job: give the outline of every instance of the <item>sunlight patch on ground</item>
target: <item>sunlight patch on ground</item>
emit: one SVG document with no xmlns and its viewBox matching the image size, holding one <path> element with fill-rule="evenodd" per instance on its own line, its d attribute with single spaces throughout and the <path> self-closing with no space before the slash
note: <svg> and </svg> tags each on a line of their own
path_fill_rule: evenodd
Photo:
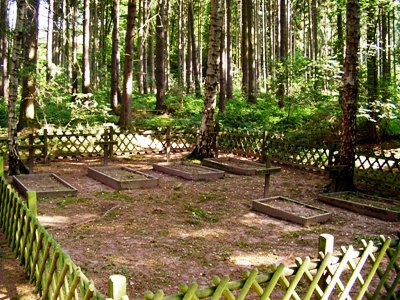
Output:
<svg viewBox="0 0 400 300">
<path fill-rule="evenodd" d="M 285 257 L 283 257 L 270 253 L 262 252 L 254 253 L 250 253 L 238 252 L 235 254 L 230 256 L 229 260 L 233 263 L 237 265 L 245 267 L 249 267 L 254 266 L 252 267 L 263 266 L 278 265 L 285 260 Z"/>
<path fill-rule="evenodd" d="M 287 222 L 270 217 L 266 214 L 259 214 L 261 215 L 251 212 L 249 212 L 242 217 L 240 221 L 241 224 L 251 227 L 253 227 L 268 226 L 269 230 L 273 229 L 271 228 L 276 228 L 281 231 L 286 232 L 290 231 L 297 230 L 302 227 L 295 224 L 291 224 Z"/>
<path fill-rule="evenodd" d="M 194 231 L 188 232 L 182 232 L 181 229 L 171 231 L 171 236 L 182 238 L 189 238 L 189 237 L 193 238 L 197 238 L 202 237 L 200 238 L 213 237 L 220 237 L 221 235 L 225 235 L 229 233 L 228 231 L 222 229 L 218 229 L 214 228 L 212 229 L 202 229 Z"/>
<path fill-rule="evenodd" d="M 89 220 L 94 218 L 98 215 L 92 214 L 86 214 L 82 215 L 69 217 L 61 216 L 52 216 L 44 215 L 38 216 L 39 222 L 46 227 L 59 227 L 76 223 L 83 222 L 86 220 Z"/>
</svg>

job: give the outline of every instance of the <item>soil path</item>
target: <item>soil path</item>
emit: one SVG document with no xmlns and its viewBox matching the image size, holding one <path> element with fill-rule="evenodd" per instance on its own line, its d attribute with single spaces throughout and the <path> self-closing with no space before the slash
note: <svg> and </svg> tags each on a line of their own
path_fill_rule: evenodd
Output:
<svg viewBox="0 0 400 300">
<path fill-rule="evenodd" d="M 272 265 L 293 263 L 295 257 L 316 256 L 319 233 L 329 233 L 335 236 L 336 250 L 341 245 L 359 245 L 361 238 L 377 240 L 380 234 L 395 237 L 399 229 L 399 223 L 370 218 L 319 202 L 316 197 L 330 181 L 322 175 L 282 166 L 282 171 L 271 177 L 271 196 L 280 195 L 331 211 L 334 216 L 329 222 L 306 227 L 273 218 L 251 210 L 252 199 L 262 198 L 264 186 L 264 176 L 242 176 L 227 174 L 224 179 L 194 182 L 152 170 L 152 163 L 165 160 L 165 156 L 135 156 L 127 158 L 114 158 L 109 165 L 124 165 L 160 178 L 158 188 L 117 191 L 87 176 L 87 167 L 101 164 L 101 158 L 71 159 L 53 161 L 48 165 L 36 164 L 35 173 L 55 172 L 79 190 L 77 197 L 39 198 L 38 211 L 40 221 L 73 260 L 95 284 L 102 293 L 106 293 L 108 276 L 115 273 L 127 276 L 129 298 L 142 298 L 144 291 L 162 289 L 168 294 L 178 293 L 178 283 L 197 281 L 202 286 L 210 285 L 211 278 L 227 274 L 234 279 L 240 278 L 243 271 L 256 267 L 262 271 L 270 269 Z M 180 155 L 174 155 L 172 159 L 178 159 Z"/>
<path fill-rule="evenodd" d="M 0 232 L 0 300 L 13 299 L 22 299 L 26 300 L 33 299 L 38 299 L 34 293 L 34 289 L 33 285 L 29 284 L 28 280 L 22 268 L 19 264 L 17 260 L 7 244 L 4 234 Z"/>
</svg>

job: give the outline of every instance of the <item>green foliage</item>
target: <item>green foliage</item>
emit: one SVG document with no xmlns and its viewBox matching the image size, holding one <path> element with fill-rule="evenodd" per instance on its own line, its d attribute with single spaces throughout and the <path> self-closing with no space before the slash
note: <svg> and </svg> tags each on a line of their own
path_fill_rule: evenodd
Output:
<svg viewBox="0 0 400 300">
<path fill-rule="evenodd" d="M 6 128 L 8 123 L 8 115 L 7 106 L 3 99 L 0 99 L 0 127 Z"/>
</svg>

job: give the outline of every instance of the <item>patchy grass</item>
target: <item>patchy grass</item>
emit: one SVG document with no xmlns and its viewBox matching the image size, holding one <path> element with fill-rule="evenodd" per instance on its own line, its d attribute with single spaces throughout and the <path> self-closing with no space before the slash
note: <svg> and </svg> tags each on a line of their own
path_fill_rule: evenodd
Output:
<svg viewBox="0 0 400 300">
<path fill-rule="evenodd" d="M 65 198 L 58 199 L 56 203 L 58 207 L 63 208 L 67 208 L 68 206 L 69 205 L 81 203 L 84 203 L 90 200 L 86 198 L 72 197 L 65 197 Z"/>
<path fill-rule="evenodd" d="M 123 201 L 127 201 L 131 202 L 133 200 L 130 196 L 125 193 L 121 191 L 108 192 L 102 191 L 101 192 L 97 192 L 96 195 L 101 197 L 105 200 L 114 200 Z"/>
<path fill-rule="evenodd" d="M 185 204 L 184 205 L 184 209 L 188 212 L 190 213 L 190 218 L 188 221 L 189 224 L 197 225 L 198 224 L 202 221 L 212 223 L 216 223 L 220 220 L 214 216 L 219 213 L 216 211 L 206 211 L 200 207 L 196 206 L 187 203 Z"/>
</svg>

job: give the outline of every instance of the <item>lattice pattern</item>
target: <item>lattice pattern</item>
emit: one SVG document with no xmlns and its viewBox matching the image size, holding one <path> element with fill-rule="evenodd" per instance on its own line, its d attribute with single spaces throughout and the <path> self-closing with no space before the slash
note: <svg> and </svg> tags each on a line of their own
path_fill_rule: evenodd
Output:
<svg viewBox="0 0 400 300">
<path fill-rule="evenodd" d="M 29 278 L 30 282 L 34 284 L 36 288 L 35 291 L 41 295 L 41 299 L 105 299 L 105 297 L 99 293 L 80 270 L 63 251 L 27 207 L 25 203 L 18 197 L 16 192 L 11 187 L 3 176 L 0 176 L 0 226 L 6 237 L 12 250 L 13 250 Z"/>
<path fill-rule="evenodd" d="M 333 162 L 334 150 L 330 150 L 328 146 L 323 143 L 316 145 L 317 144 L 296 143 L 276 139 L 272 139 L 267 142 L 268 147 L 267 151 L 271 154 L 274 160 L 284 163 L 288 162 L 293 165 L 303 167 L 317 169 L 323 169 L 331 163 Z"/>
<path fill-rule="evenodd" d="M 337 146 L 321 142 L 312 144 L 307 141 L 291 141 L 274 138 L 265 138 L 264 133 L 256 133 L 222 132 L 217 136 L 219 149 L 240 155 L 262 158 L 265 152 L 271 155 L 274 161 L 312 170 L 323 170 L 328 166 L 333 164 L 338 153 Z M 174 132 L 166 128 L 155 131 L 145 131 L 136 129 L 128 132 L 115 132 L 109 127 L 109 140 L 113 140 L 119 143 L 113 147 L 115 154 L 135 154 L 164 153 L 168 148 L 171 152 L 186 151 L 192 149 L 196 143 L 198 134 L 194 132 L 182 131 Z M 73 133 L 69 131 L 50 135 L 44 134 L 35 136 L 34 145 L 48 145 L 47 152 L 51 157 L 64 156 L 93 155 L 101 154 L 103 150 L 96 142 L 103 140 L 104 129 L 98 132 L 84 133 L 86 132 Z M 382 185 L 387 187 L 400 189 L 400 159 L 393 154 L 387 155 L 378 155 L 359 153 L 356 157 L 356 179 L 365 182 Z M 7 157 L 7 139 L 3 137 L 0 141 L 0 153 Z M 35 149 L 35 157 L 42 157 L 46 154 L 44 149 Z M 28 137 L 20 137 L 20 145 L 28 145 Z M 21 156 L 27 158 L 29 150 L 20 150 Z"/>
<path fill-rule="evenodd" d="M 118 144 L 115 148 L 115 152 L 120 154 L 125 153 L 138 153 L 142 154 L 147 153 L 161 153 L 165 148 L 166 141 L 165 136 L 166 135 L 159 132 L 147 131 L 139 131 L 137 132 L 116 132 L 113 137 L 114 140 L 118 141 Z"/>
<path fill-rule="evenodd" d="M 257 134 L 229 132 L 223 132 L 219 134 L 219 148 L 225 151 L 228 151 L 236 154 L 261 158 L 263 154 L 263 134 Z"/>
<path fill-rule="evenodd" d="M 161 289 L 155 294 L 147 292 L 144 297 L 149 300 L 176 299 L 194 300 L 208 298 L 215 300 L 220 299 L 238 300 L 249 299 L 314 299 L 314 296 L 318 299 L 365 299 L 398 299 L 399 290 L 400 270 L 399 266 L 400 258 L 400 241 L 383 240 L 381 245 L 375 246 L 372 241 L 368 242 L 363 241 L 363 249 L 356 250 L 351 246 L 341 248 L 341 254 L 336 256 L 331 253 L 323 254 L 321 251 L 319 260 L 312 260 L 308 257 L 303 260 L 298 258 L 295 266 L 287 267 L 281 263 L 274 272 L 266 273 L 261 273 L 256 269 L 245 273 L 243 279 L 231 282 L 228 276 L 222 278 L 214 277 L 212 286 L 207 288 L 199 288 L 198 284 L 194 283 L 190 285 L 180 285 L 180 294 L 166 297 Z"/>
</svg>

